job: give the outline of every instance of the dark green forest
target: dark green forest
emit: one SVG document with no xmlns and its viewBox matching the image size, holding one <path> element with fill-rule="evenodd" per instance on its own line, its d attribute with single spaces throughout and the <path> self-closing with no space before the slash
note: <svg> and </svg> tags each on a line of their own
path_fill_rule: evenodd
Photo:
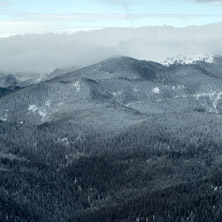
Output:
<svg viewBox="0 0 222 222">
<path fill-rule="evenodd" d="M 168 67 L 152 62 L 141 61 L 126 57 L 107 59 L 94 65 L 35 84 L 26 87 L 0 88 L 0 222 L 142 222 L 222 222 L 222 101 L 221 78 L 222 60 L 218 58 L 215 63 L 210 64 L 203 62 L 190 65 L 175 64 Z"/>
<path fill-rule="evenodd" d="M 221 207 L 222 181 L 222 168 L 221 133 L 222 121 L 221 116 L 197 111 L 189 112 L 150 116 L 146 122 L 133 126 L 126 131 L 118 135 L 105 136 L 100 130 L 93 132 L 87 133 L 88 137 L 84 140 L 74 141 L 72 146 L 66 146 L 55 141 L 56 135 L 66 135 L 69 139 L 78 126 L 67 125 L 65 121 L 61 122 L 59 128 L 54 124 L 47 123 L 37 126 L 0 122 L 1 146 L 7 147 L 7 155 L 1 152 L 0 167 L 1 174 L 0 185 L 0 215 L 1 221 L 219 221 L 222 217 Z M 85 129 L 86 133 L 91 129 Z"/>
</svg>

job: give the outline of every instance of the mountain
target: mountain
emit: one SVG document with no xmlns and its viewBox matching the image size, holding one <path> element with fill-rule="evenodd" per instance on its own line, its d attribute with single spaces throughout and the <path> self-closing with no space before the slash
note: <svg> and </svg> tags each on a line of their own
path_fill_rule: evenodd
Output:
<svg viewBox="0 0 222 222">
<path fill-rule="evenodd" d="M 17 86 L 18 82 L 17 78 L 15 76 L 11 75 L 5 75 L 1 77 L 0 78 L 0 87 L 3 88 L 7 88 Z"/>
<path fill-rule="evenodd" d="M 67 67 L 62 69 L 60 68 L 55 69 L 54 71 L 48 74 L 44 74 L 40 75 L 39 76 L 34 78 L 32 77 L 33 78 L 28 77 L 28 79 L 26 76 L 26 79 L 22 79 L 24 80 L 20 82 L 19 86 L 21 87 L 25 87 L 37 84 L 38 83 L 49 80 L 61 75 L 65 74 L 69 72 L 72 72 L 76 70 L 80 69 L 80 67 L 72 66 L 71 67 Z"/>
<path fill-rule="evenodd" d="M 107 106 L 118 107 L 125 110 L 138 112 L 142 115 L 153 114 L 167 112 L 176 112 L 189 109 L 203 109 L 209 112 L 220 113 L 221 109 L 221 103 L 220 99 L 222 94 L 221 85 L 222 81 L 219 76 L 216 77 L 208 73 L 208 69 L 200 64 L 178 65 L 178 64 L 167 67 L 154 62 L 140 61 L 131 58 L 123 57 L 117 57 L 103 61 L 99 63 L 52 79 L 23 89 L 12 95 L 10 95 L 0 101 L 0 117 L 7 116 L 7 121 L 17 121 L 24 120 L 28 122 L 39 124 L 42 122 L 58 120 L 66 115 L 68 116 L 75 112 L 80 112 L 97 108 L 102 109 Z M 16 106 L 16 113 L 14 111 Z"/>
<path fill-rule="evenodd" d="M 202 60 L 186 64 L 177 62 L 168 65 L 121 56 L 107 59 L 93 65 L 63 74 L 58 70 L 49 79 L 20 89 L 0 99 L 0 191 L 1 221 L 42 221 L 90 221 L 94 222 L 119 221 L 220 221 L 222 214 L 221 208 L 222 200 L 221 160 L 222 126 L 221 114 L 222 110 L 222 61 L 221 57 L 214 57 L 212 62 Z"/>
<path fill-rule="evenodd" d="M 206 63 L 213 63 L 216 56 L 212 55 L 201 54 L 187 55 L 182 54 L 177 56 L 168 58 L 164 61 L 160 63 L 167 66 L 175 64 L 194 64 L 198 63 L 202 61 Z"/>
<path fill-rule="evenodd" d="M 64 74 L 76 71 L 77 70 L 81 69 L 81 67 L 73 66 L 69 67 L 63 68 L 58 68 L 56 69 L 52 72 L 46 75 L 41 79 L 44 81 L 49 80 L 59 76 L 62 76 Z"/>
<path fill-rule="evenodd" d="M 10 74 L 6 74 L 0 73 L 0 98 L 11 93 L 16 91 L 17 90 L 21 88 L 19 86 L 18 88 L 19 81 L 16 77 Z"/>
<path fill-rule="evenodd" d="M 73 71 L 80 69 L 79 67 L 66 67 L 68 68 L 61 69 L 57 69 L 55 70 L 51 73 L 43 75 L 38 75 L 40 76 L 34 78 L 31 76 L 35 75 L 33 73 L 27 74 L 29 73 L 18 73 L 10 74 L 0 73 L 0 97 L 10 94 L 22 88 L 23 88 L 40 83 L 41 82 L 52 79 L 56 77 L 64 74 L 68 72 Z"/>
</svg>

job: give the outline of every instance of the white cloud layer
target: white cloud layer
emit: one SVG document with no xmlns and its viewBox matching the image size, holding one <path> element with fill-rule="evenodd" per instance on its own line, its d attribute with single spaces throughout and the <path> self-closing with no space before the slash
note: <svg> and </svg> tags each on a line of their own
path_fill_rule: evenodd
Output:
<svg viewBox="0 0 222 222">
<path fill-rule="evenodd" d="M 6 0 L 0 0 L 0 6 L 5 5 L 8 3 Z"/>
<path fill-rule="evenodd" d="M 50 34 L 17 36 L 6 38 L 0 38 L 0 72 L 38 72 L 45 73 L 50 72 L 59 67 L 78 66 L 88 65 L 94 63 L 111 56 L 120 55 L 130 56 L 135 58 L 148 60 L 161 61 L 168 57 L 172 57 L 181 54 L 196 54 L 201 53 L 212 54 L 222 54 L 222 24 L 209 25 L 197 27 L 197 26 L 182 28 L 175 28 L 167 26 L 157 27 L 146 27 L 134 29 L 132 28 L 111 28 L 100 30 L 82 32 L 78 32 L 70 35 L 66 34 Z"/>
<path fill-rule="evenodd" d="M 8 1 L 6 0 L 0 0 L 0 9 L 1 9 L 6 6 L 8 5 Z"/>
<path fill-rule="evenodd" d="M 218 4 L 222 4 L 222 0 L 191 0 L 193 1 L 203 3 L 209 3 Z"/>
<path fill-rule="evenodd" d="M 196 0 L 194 1 L 203 2 L 212 2 L 213 3 L 222 2 L 222 0 Z"/>
<path fill-rule="evenodd" d="M 123 13 L 76 13 L 68 14 L 26 13 L 21 13 L 9 11 L 11 12 L 8 12 L 13 19 L 0 20 L 0 37 L 3 37 L 18 34 L 36 33 L 36 34 L 53 32 L 54 33 L 72 33 L 78 30 L 88 30 L 101 28 L 106 27 L 111 27 L 115 26 L 122 27 L 137 27 L 141 26 L 145 24 L 154 25 L 161 25 L 172 22 L 175 23 L 175 26 L 185 26 L 195 20 L 200 21 L 209 21 L 214 22 L 221 19 L 222 15 L 201 14 L 163 14 L 141 13 L 129 13 L 131 12 Z"/>
<path fill-rule="evenodd" d="M 139 4 L 140 2 L 140 0 L 135 1 L 137 0 L 100 0 L 99 2 L 107 4 L 119 5 L 123 6 L 124 4 L 124 6 L 129 5 L 127 6 L 132 5 Z"/>
</svg>

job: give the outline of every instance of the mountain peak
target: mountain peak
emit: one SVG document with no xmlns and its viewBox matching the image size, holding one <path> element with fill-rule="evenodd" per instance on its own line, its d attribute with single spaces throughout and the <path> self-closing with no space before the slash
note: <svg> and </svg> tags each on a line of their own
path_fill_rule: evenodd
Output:
<svg viewBox="0 0 222 222">
<path fill-rule="evenodd" d="M 137 59 L 130 57 L 126 56 L 122 56 L 120 55 L 118 56 L 113 56 L 106 59 L 100 62 L 100 63 L 104 64 L 105 63 L 121 63 L 119 62 L 123 63 L 130 62 L 134 62 L 138 61 Z"/>
<path fill-rule="evenodd" d="M 160 63 L 166 66 L 169 66 L 175 64 L 195 64 L 202 61 L 203 62 L 209 63 L 213 63 L 214 61 L 215 56 L 211 54 L 191 54 L 193 55 L 187 54 L 183 54 L 173 57 L 169 57 L 164 61 Z"/>
</svg>

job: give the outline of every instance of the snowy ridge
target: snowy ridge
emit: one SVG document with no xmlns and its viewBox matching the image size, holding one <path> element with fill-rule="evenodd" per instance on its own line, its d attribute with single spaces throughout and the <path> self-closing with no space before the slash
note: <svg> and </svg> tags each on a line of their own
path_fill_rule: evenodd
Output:
<svg viewBox="0 0 222 222">
<path fill-rule="evenodd" d="M 214 56 L 212 55 L 200 54 L 197 54 L 193 55 L 179 55 L 175 57 L 170 57 L 165 60 L 166 61 L 159 62 L 162 64 L 166 66 L 169 66 L 175 64 L 196 64 L 198 62 L 202 61 L 208 63 L 213 63 L 214 61 Z"/>
</svg>

